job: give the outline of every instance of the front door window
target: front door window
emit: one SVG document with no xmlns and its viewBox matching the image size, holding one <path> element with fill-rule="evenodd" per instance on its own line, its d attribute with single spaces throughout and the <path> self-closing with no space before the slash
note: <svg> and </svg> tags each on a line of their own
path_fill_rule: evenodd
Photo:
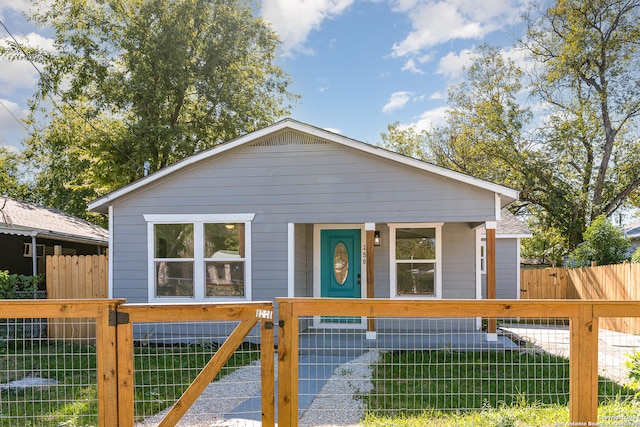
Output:
<svg viewBox="0 0 640 427">
<path fill-rule="evenodd" d="M 349 270 L 349 257 L 347 249 L 343 242 L 339 242 L 336 246 L 334 252 L 334 274 L 336 282 L 340 285 L 344 284 L 348 276 Z"/>
</svg>

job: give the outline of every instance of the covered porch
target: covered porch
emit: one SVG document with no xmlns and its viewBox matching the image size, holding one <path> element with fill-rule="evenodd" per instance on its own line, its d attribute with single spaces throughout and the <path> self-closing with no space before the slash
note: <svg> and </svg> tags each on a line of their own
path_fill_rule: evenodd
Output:
<svg viewBox="0 0 640 427">
<path fill-rule="evenodd" d="M 360 299 L 383 298 L 403 300 L 460 299 L 482 299 L 484 293 L 487 299 L 496 299 L 496 220 L 479 222 L 379 223 L 311 224 L 288 223 L 288 297 L 335 298 L 356 298 Z M 338 316 L 320 316 L 308 320 L 303 327 L 317 329 L 364 330 L 363 336 L 370 340 L 378 339 L 377 335 L 384 331 L 373 319 Z M 480 332 L 482 319 L 468 319 L 453 326 L 446 321 L 426 329 L 437 332 L 462 331 L 471 334 Z M 484 341 L 497 342 L 495 320 L 489 320 L 482 336 Z M 410 331 L 415 328 L 404 320 L 392 328 L 398 331 Z M 421 344 L 433 345 L 439 341 L 427 337 Z M 463 338 L 471 343 L 477 336 Z M 458 338 L 447 338 L 450 344 Z M 384 339 L 396 335 L 387 333 Z"/>
</svg>

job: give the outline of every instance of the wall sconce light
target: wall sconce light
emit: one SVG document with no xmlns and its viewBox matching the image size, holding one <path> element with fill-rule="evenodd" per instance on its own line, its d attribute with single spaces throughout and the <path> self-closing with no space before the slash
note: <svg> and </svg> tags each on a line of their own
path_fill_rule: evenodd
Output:
<svg viewBox="0 0 640 427">
<path fill-rule="evenodd" d="M 381 240 L 380 231 L 376 230 L 374 232 L 374 246 L 380 246 L 381 244 Z"/>
</svg>

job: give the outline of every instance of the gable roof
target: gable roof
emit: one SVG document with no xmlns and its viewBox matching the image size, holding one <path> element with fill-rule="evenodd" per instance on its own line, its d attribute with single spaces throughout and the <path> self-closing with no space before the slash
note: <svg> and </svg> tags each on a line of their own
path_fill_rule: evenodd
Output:
<svg viewBox="0 0 640 427">
<path fill-rule="evenodd" d="M 287 129 L 298 131 L 331 142 L 384 158 L 440 176 L 496 193 L 501 196 L 501 206 L 505 207 L 518 199 L 519 195 L 518 191 L 496 184 L 476 178 L 393 152 L 383 148 L 352 139 L 338 134 L 291 119 L 285 119 L 272 125 L 232 140 L 196 154 L 155 172 L 128 185 L 122 187 L 92 202 L 88 206 L 91 211 L 106 213 L 109 207 L 115 200 L 184 168 L 272 134 Z"/>
<path fill-rule="evenodd" d="M 0 200 L 0 233 L 27 236 L 34 236 L 44 238 L 108 246 L 108 230 L 60 210 L 14 199 L 3 196 Z"/>
<path fill-rule="evenodd" d="M 532 237 L 532 232 L 526 225 L 507 209 L 501 209 L 501 219 L 497 222 L 496 233 L 497 237 L 504 238 L 513 238 Z"/>
</svg>

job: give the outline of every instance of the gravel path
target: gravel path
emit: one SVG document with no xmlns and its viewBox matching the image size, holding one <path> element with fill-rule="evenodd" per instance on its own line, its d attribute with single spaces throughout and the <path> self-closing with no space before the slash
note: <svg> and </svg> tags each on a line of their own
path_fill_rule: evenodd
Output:
<svg viewBox="0 0 640 427">
<path fill-rule="evenodd" d="M 253 425 L 250 420 L 225 420 L 224 417 L 242 402 L 260 393 L 260 365 L 258 361 L 239 369 L 217 381 L 211 383 L 176 425 L 183 427 L 240 426 L 249 426 Z M 157 426 L 170 408 L 163 411 L 136 424 L 135 427 L 148 427 Z"/>
<path fill-rule="evenodd" d="M 351 427 L 358 426 L 364 414 L 365 407 L 361 401 L 354 397 L 360 394 L 369 393 L 373 387 L 371 380 L 372 369 L 371 365 L 379 359 L 379 352 L 371 351 L 355 359 L 339 366 L 335 369 L 332 376 L 323 387 L 299 421 L 299 427 L 312 426 L 346 426 Z"/>
<path fill-rule="evenodd" d="M 304 413 L 299 421 L 300 427 L 311 426 L 319 426 L 328 427 L 332 426 L 351 427 L 357 426 L 364 413 L 364 405 L 353 395 L 369 392 L 373 386 L 371 382 L 371 370 L 370 365 L 378 359 L 379 355 L 377 351 L 372 351 L 337 367 L 330 378 Z M 183 427 L 247 427 L 260 426 L 261 422 L 239 418 L 224 418 L 237 406 L 260 392 L 260 366 L 258 361 L 250 366 L 239 369 L 217 381 L 210 384 L 176 426 Z M 148 427 L 157 426 L 169 409 L 167 409 L 134 425 L 136 427 Z M 246 396 L 243 398 L 233 398 L 233 396 Z M 230 396 L 226 399 L 221 399 L 220 396 Z"/>
</svg>

